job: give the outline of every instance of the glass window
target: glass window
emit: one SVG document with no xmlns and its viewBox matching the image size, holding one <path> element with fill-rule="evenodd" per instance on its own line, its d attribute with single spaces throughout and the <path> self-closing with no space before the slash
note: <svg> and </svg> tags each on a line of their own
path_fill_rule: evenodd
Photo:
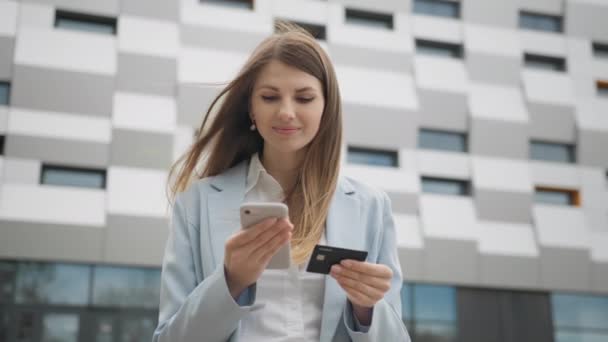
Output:
<svg viewBox="0 0 608 342">
<path fill-rule="evenodd" d="M 404 283 L 401 290 L 402 310 L 402 315 L 404 322 L 413 320 L 413 312 L 412 293 L 413 295 L 412 285 L 406 284 Z"/>
<path fill-rule="evenodd" d="M 43 319 L 43 335 L 42 342 L 75 342 L 78 340 L 79 322 L 79 317 L 75 314 L 54 314 L 46 314 Z"/>
<path fill-rule="evenodd" d="M 418 284 L 413 284 L 406 289 L 406 297 L 410 299 L 413 316 L 410 316 L 410 323 L 408 327 L 414 341 L 418 342 L 423 341 L 432 341 L 451 342 L 456 340 L 457 334 L 457 323 L 456 296 L 455 288 L 447 286 Z"/>
<path fill-rule="evenodd" d="M 276 21 L 281 21 L 291 23 L 301 27 L 302 28 L 308 32 L 315 38 L 318 40 L 326 40 L 326 27 L 322 25 L 313 24 L 296 21 L 291 20 L 279 19 Z M 276 29 L 276 24 L 275 27 Z"/>
<path fill-rule="evenodd" d="M 519 17 L 519 27 L 525 29 L 537 30 L 553 32 L 563 32 L 562 17 L 558 16 L 534 13 L 523 11 L 521 11 Z"/>
<path fill-rule="evenodd" d="M 130 317 L 122 320 L 122 325 L 121 342 L 148 342 L 152 340 L 152 335 L 154 331 L 156 324 L 155 320 L 151 317 Z"/>
<path fill-rule="evenodd" d="M 58 10 L 55 15 L 55 27 L 81 31 L 109 34 L 116 34 L 116 18 L 106 17 L 81 13 Z"/>
<path fill-rule="evenodd" d="M 0 155 L 4 155 L 5 136 L 0 136 Z"/>
<path fill-rule="evenodd" d="M 88 297 L 90 281 L 90 269 L 88 266 L 61 264 L 50 264 L 27 262 L 18 264 L 16 287 L 16 302 L 26 304 L 53 304 L 76 305 L 84 305 L 88 304 Z"/>
<path fill-rule="evenodd" d="M 10 319 L 8 310 L 0 306 L 0 341 L 8 341 L 8 331 L 10 324 Z"/>
<path fill-rule="evenodd" d="M 425 193 L 430 193 L 448 195 L 458 195 L 463 196 L 470 195 L 470 189 L 469 182 L 460 180 L 444 179 L 440 178 L 428 177 L 422 177 L 422 191 Z"/>
<path fill-rule="evenodd" d="M 535 141 L 531 141 L 530 148 L 530 158 L 534 160 L 571 163 L 575 163 L 574 147 L 573 145 L 560 143 L 554 143 Z"/>
<path fill-rule="evenodd" d="M 420 148 L 442 150 L 446 151 L 467 152 L 466 135 L 462 133 L 456 133 L 437 130 L 421 129 L 419 133 L 418 146 Z"/>
<path fill-rule="evenodd" d="M 595 57 L 604 58 L 608 58 L 608 44 L 595 42 L 592 45 L 593 53 Z"/>
<path fill-rule="evenodd" d="M 462 45 L 442 42 L 431 41 L 420 39 L 416 39 L 416 53 L 427 55 L 437 56 L 442 57 L 459 58 L 463 58 L 463 50 Z"/>
<path fill-rule="evenodd" d="M 14 294 L 15 278 L 17 267 L 16 262 L 4 261 L 0 261 L 0 303 L 7 303 L 12 302 Z"/>
<path fill-rule="evenodd" d="M 566 72 L 566 63 L 565 58 L 544 56 L 525 53 L 524 56 L 524 65 L 527 67 L 537 69 L 555 71 Z"/>
<path fill-rule="evenodd" d="M 354 147 L 348 147 L 347 156 L 347 163 L 370 165 L 379 166 L 398 167 L 398 153 L 395 151 L 391 151 L 371 149 Z"/>
<path fill-rule="evenodd" d="M 392 15 L 366 11 L 351 9 L 346 9 L 346 23 L 350 23 L 364 26 L 382 28 L 393 29 L 393 17 Z"/>
<path fill-rule="evenodd" d="M 252 9 L 253 7 L 253 1 L 251 0 L 200 0 L 201 3 L 210 3 L 225 6 L 237 8 L 243 8 Z"/>
<path fill-rule="evenodd" d="M 555 293 L 551 296 L 553 320 L 555 331 L 556 342 L 576 342 L 580 341 L 591 342 L 608 341 L 608 296 L 603 296 L 559 293 Z"/>
<path fill-rule="evenodd" d="M 10 97 L 10 83 L 6 82 L 0 82 L 0 105 L 5 105 L 5 106 L 9 105 Z"/>
<path fill-rule="evenodd" d="M 78 187 L 101 188 L 101 189 L 105 188 L 106 179 L 106 171 L 104 170 L 87 169 L 57 166 L 43 165 L 41 172 L 41 184 L 47 185 L 70 186 Z"/>
<path fill-rule="evenodd" d="M 538 188 L 535 190 L 534 201 L 537 203 L 551 204 L 560 205 L 575 205 L 575 192 L 566 190 L 554 190 Z"/>
<path fill-rule="evenodd" d="M 432 0 L 414 0 L 413 12 L 417 14 L 429 15 L 436 16 L 454 18 L 460 18 L 460 3 L 452 1 Z"/>
<path fill-rule="evenodd" d="M 134 307 L 151 308 L 157 308 L 160 294 L 160 270 L 156 269 L 121 268 L 105 266 L 96 266 L 94 270 L 93 295 L 93 303 L 102 306 Z"/>
</svg>

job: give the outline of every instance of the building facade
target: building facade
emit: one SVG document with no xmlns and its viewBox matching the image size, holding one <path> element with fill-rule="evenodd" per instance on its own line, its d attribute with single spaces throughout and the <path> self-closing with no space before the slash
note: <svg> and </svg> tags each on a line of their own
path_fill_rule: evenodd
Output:
<svg viewBox="0 0 608 342">
<path fill-rule="evenodd" d="M 416 342 L 429 341 L 608 341 L 608 19 L 608 2 L 601 0 L 249 0 L 20 0 L 1 0 L 0 15 L 0 341 L 149 341 L 157 319 L 160 267 L 170 222 L 165 190 L 167 170 L 192 141 L 211 100 L 242 65 L 254 46 L 273 32 L 275 20 L 293 21 L 312 31 L 333 60 L 342 92 L 345 131 L 343 173 L 383 189 L 391 197 L 398 236 L 399 255 L 405 282 L 402 291 L 404 321 Z"/>
</svg>

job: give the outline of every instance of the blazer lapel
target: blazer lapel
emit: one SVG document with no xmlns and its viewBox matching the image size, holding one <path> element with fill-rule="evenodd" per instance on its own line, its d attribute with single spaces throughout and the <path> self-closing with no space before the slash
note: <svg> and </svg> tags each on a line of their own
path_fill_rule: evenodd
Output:
<svg viewBox="0 0 608 342">
<path fill-rule="evenodd" d="M 330 246 L 354 249 L 363 249 L 365 241 L 363 237 L 364 231 L 359 229 L 361 224 L 360 220 L 359 205 L 355 192 L 348 180 L 340 177 L 336 192 L 330 206 L 326 222 L 326 234 L 327 244 Z M 326 342 L 331 341 L 334 335 L 343 311 L 347 298 L 346 294 L 334 278 L 328 275 L 325 278 L 325 288 L 320 341 Z"/>
<path fill-rule="evenodd" d="M 214 264 L 216 267 L 222 265 L 224 260 L 224 248 L 226 240 L 234 233 L 240 229 L 240 223 L 239 208 L 244 198 L 246 177 L 248 162 L 244 161 L 225 172 L 215 177 L 211 181 L 211 186 L 215 191 L 209 193 L 208 207 L 209 233 L 211 240 L 212 255 L 214 256 Z"/>
</svg>

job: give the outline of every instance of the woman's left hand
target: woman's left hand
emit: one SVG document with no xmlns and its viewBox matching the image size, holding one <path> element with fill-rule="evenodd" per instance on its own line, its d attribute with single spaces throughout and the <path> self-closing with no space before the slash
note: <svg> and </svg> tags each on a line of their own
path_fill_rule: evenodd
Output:
<svg viewBox="0 0 608 342">
<path fill-rule="evenodd" d="M 337 281 L 347 294 L 348 298 L 356 309 L 366 308 L 371 310 L 377 302 L 384 298 L 384 295 L 389 291 L 393 274 L 392 270 L 386 265 L 365 262 L 361 262 L 354 260 L 344 260 L 339 264 L 332 266 L 330 275 L 337 280 Z"/>
</svg>

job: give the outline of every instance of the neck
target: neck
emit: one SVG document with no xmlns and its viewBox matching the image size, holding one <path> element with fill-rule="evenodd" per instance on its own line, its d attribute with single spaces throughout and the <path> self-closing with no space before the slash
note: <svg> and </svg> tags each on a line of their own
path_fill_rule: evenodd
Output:
<svg viewBox="0 0 608 342">
<path fill-rule="evenodd" d="M 278 181 L 286 195 L 292 190 L 296 183 L 298 174 L 303 161 L 304 153 L 300 152 L 294 153 L 289 153 L 273 150 L 269 150 L 265 145 L 261 160 L 264 167 L 269 174 Z"/>
</svg>

